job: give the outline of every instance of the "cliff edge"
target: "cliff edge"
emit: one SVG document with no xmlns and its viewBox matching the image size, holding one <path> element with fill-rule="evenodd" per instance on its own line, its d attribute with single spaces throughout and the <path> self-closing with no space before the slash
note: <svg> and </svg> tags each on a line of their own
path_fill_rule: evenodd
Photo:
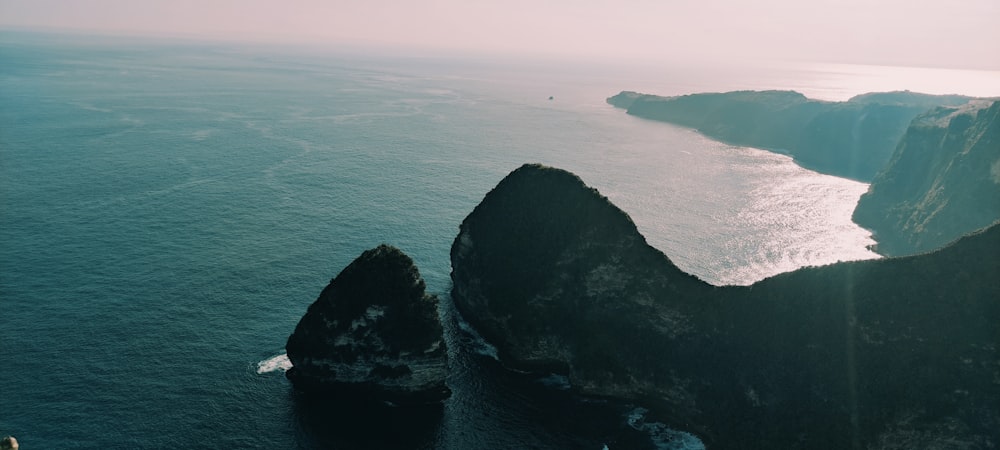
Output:
<svg viewBox="0 0 1000 450">
<path fill-rule="evenodd" d="M 944 107 L 936 108 L 914 119 L 885 168 L 873 180 L 868 191 L 861 197 L 853 215 L 853 220 L 860 225 L 874 231 L 879 253 L 895 256 L 926 252 L 940 247 L 971 231 L 989 226 L 1000 219 L 1000 101 L 976 101 L 960 107 Z"/>
</svg>

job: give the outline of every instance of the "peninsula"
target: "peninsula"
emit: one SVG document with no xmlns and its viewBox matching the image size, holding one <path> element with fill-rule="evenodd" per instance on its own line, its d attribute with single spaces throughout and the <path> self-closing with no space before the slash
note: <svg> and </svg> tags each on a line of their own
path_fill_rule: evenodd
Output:
<svg viewBox="0 0 1000 450">
<path fill-rule="evenodd" d="M 913 118 L 929 109 L 939 106 L 958 106 L 966 103 L 973 98 L 956 95 L 932 95 L 909 92 L 870 93 L 857 96 L 843 102 L 832 102 L 809 99 L 795 91 L 739 91 L 723 93 L 704 93 L 667 97 L 624 91 L 607 99 L 608 104 L 627 110 L 628 114 L 643 118 L 667 122 L 695 129 L 711 138 L 736 145 L 756 147 L 789 154 L 802 166 L 819 172 L 869 182 L 889 160 L 897 144 Z"/>
<path fill-rule="evenodd" d="M 858 449 L 921 448 L 992 448 L 1000 444 L 1000 413 L 995 404 L 1000 395 L 1000 260 L 1000 225 L 969 235 L 938 251 L 910 257 L 852 262 L 805 268 L 766 279 L 749 286 L 712 286 L 677 268 L 663 253 L 649 246 L 626 214 L 570 172 L 538 165 L 525 165 L 506 176 L 465 219 L 451 248 L 453 299 L 459 311 L 498 351 L 503 362 L 520 370 L 549 371 L 566 375 L 574 389 L 586 394 L 629 399 L 656 409 L 672 427 L 696 433 L 711 448 Z"/>
</svg>

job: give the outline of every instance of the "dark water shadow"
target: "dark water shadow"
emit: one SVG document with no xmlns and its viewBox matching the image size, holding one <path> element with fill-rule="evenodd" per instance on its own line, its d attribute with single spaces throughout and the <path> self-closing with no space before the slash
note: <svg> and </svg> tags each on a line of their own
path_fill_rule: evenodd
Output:
<svg viewBox="0 0 1000 450">
<path fill-rule="evenodd" d="M 300 448 L 373 449 L 434 449 L 441 426 L 443 406 L 439 404 L 400 407 L 379 402 L 346 401 L 334 396 L 321 396 L 302 393 L 292 389 L 289 394 L 294 405 L 297 440 Z"/>
<path fill-rule="evenodd" d="M 480 392 L 481 396 L 489 397 L 490 405 L 479 405 L 480 409 L 485 408 L 492 409 L 492 415 L 501 423 L 524 427 L 520 432 L 504 431 L 516 435 L 517 444 L 524 448 L 545 449 L 610 449 L 649 450 L 683 448 L 672 444 L 667 433 L 652 429 L 643 423 L 630 423 L 629 416 L 642 409 L 627 401 L 582 395 L 572 390 L 564 377 L 548 374 L 518 372 L 505 367 L 497 360 L 481 356 L 473 356 L 478 360 L 477 369 L 489 373 L 480 383 L 489 383 L 488 393 Z M 448 448 L 469 448 L 466 442 Z"/>
</svg>

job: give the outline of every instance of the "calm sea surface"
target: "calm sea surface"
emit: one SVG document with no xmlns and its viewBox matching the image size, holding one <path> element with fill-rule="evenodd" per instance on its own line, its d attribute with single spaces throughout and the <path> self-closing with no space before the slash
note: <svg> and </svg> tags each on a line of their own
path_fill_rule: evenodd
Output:
<svg viewBox="0 0 1000 450">
<path fill-rule="evenodd" d="M 629 212 L 649 241 L 683 268 L 714 284 L 744 284 L 797 267 L 872 257 L 869 234 L 849 221 L 850 213 L 867 185 L 803 170 L 780 154 L 719 144 L 688 130 L 630 117 L 603 102 L 623 88 L 666 94 L 767 86 L 727 72 L 680 69 L 633 82 L 627 70 L 395 57 L 366 57 L 205 44 L 0 33 L 0 399 L 0 434 L 15 434 L 24 449 L 73 448 L 593 448 L 630 448 L 654 434 L 663 448 L 699 448 L 695 438 L 643 420 L 641 409 L 577 398 L 567 393 L 561 379 L 506 372 L 489 356 L 490 350 L 461 328 L 449 303 L 449 248 L 461 220 L 504 175 L 525 162 L 539 162 L 571 170 Z M 451 383 L 455 395 L 440 408 L 416 412 L 386 408 L 346 412 L 295 395 L 281 370 L 284 341 L 326 282 L 363 251 L 384 242 L 398 246 L 415 259 L 431 291 L 441 296 L 452 360 Z M 809 84 L 814 70 L 780 72 L 801 91 L 834 92 L 837 88 Z"/>
</svg>

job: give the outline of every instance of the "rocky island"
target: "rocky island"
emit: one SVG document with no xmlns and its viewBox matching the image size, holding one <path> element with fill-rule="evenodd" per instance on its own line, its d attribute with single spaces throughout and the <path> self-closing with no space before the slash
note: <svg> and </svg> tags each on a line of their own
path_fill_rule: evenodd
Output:
<svg viewBox="0 0 1000 450">
<path fill-rule="evenodd" d="M 521 370 L 550 371 L 566 375 L 574 389 L 586 394 L 630 399 L 656 409 L 670 426 L 695 433 L 711 448 L 883 449 L 910 448 L 995 448 L 1000 445 L 1000 349 L 1000 257 L 1000 225 L 967 236 L 938 251 L 911 257 L 843 263 L 801 269 L 745 286 L 715 287 L 681 271 L 661 252 L 649 246 L 627 215 L 569 171 L 527 164 L 505 177 L 464 220 L 451 249 L 453 298 L 460 313 L 495 346 L 504 363 Z"/>
<path fill-rule="evenodd" d="M 870 93 L 856 96 L 844 102 L 832 102 L 809 99 L 795 91 L 741 91 L 722 93 L 704 93 L 667 97 L 624 91 L 606 100 L 609 104 L 625 109 L 631 115 L 693 128 L 709 137 L 732 144 L 773 150 L 789 154 L 801 165 L 819 172 L 868 182 L 888 162 L 899 140 L 914 117 L 936 106 L 957 106 L 967 103 L 972 98 L 958 95 L 932 95 L 909 92 Z"/>
<path fill-rule="evenodd" d="M 445 381 L 447 373 L 447 353 L 438 312 L 438 298 L 425 293 L 425 284 L 411 258 L 395 247 L 381 245 L 364 252 L 329 283 L 299 322 L 286 344 L 287 353 L 293 367 L 285 373 L 297 389 L 312 393 L 329 394 L 360 401 L 385 401 L 397 404 L 423 404 L 441 401 L 451 395 Z"/>
</svg>

